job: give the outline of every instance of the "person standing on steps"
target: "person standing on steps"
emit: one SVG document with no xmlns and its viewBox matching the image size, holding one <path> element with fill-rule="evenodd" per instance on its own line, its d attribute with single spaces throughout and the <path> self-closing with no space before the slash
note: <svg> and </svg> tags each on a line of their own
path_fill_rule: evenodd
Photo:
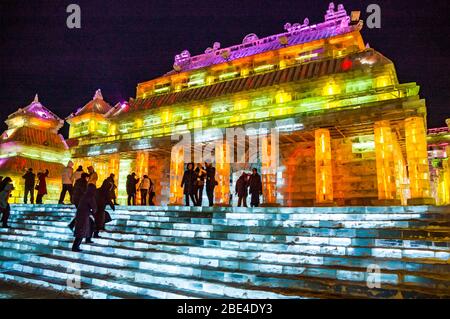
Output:
<svg viewBox="0 0 450 319">
<path fill-rule="evenodd" d="M 96 186 L 98 179 L 98 175 L 95 171 L 93 166 L 89 166 L 88 169 L 89 178 L 88 179 L 88 184 L 94 184 L 92 185 Z"/>
<path fill-rule="evenodd" d="M 59 200 L 58 204 L 64 204 L 64 201 L 66 193 L 68 192 L 70 197 L 70 203 L 72 203 L 73 180 L 73 167 L 74 163 L 71 161 L 69 161 L 67 166 L 63 169 L 62 174 L 62 191 L 61 191 Z"/>
<path fill-rule="evenodd" d="M 104 180 L 101 186 L 96 192 L 96 201 L 97 209 L 94 215 L 95 221 L 95 227 L 94 238 L 100 238 L 99 231 L 105 231 L 105 224 L 112 221 L 110 214 L 106 210 L 106 206 L 109 205 L 113 211 L 115 211 L 115 207 L 112 201 L 111 194 L 111 190 L 114 186 L 108 178 Z"/>
<path fill-rule="evenodd" d="M 75 219 L 75 226 L 74 235 L 75 239 L 72 246 L 72 251 L 77 252 L 81 252 L 80 246 L 84 238 L 86 239 L 86 243 L 92 243 L 91 239 L 95 227 L 94 216 L 96 212 L 97 208 L 95 196 L 96 194 L 96 189 L 95 185 L 91 183 L 87 187 L 86 193 L 82 197 L 78 206 Z"/>
<path fill-rule="evenodd" d="M 206 190 L 209 203 L 210 208 L 214 205 L 214 190 L 215 188 L 218 184 L 215 178 L 216 173 L 216 169 L 212 165 L 212 163 L 205 163 L 206 169 Z"/>
<path fill-rule="evenodd" d="M 262 196 L 262 184 L 261 177 L 258 173 L 256 168 L 253 168 L 252 173 L 252 174 L 249 179 L 249 191 L 251 195 L 251 207 L 259 207 L 260 199 L 261 194 Z"/>
<path fill-rule="evenodd" d="M 139 203 L 143 206 L 146 206 L 147 204 L 147 200 L 149 193 L 149 192 L 151 185 L 151 181 L 147 175 L 144 175 L 139 186 L 140 193 L 141 197 L 141 203 Z"/>
<path fill-rule="evenodd" d="M 137 185 L 139 182 L 139 178 L 136 178 L 136 175 L 133 171 L 133 173 L 127 176 L 126 186 L 127 196 L 128 194 L 127 202 L 128 206 L 132 206 L 131 205 L 135 206 L 136 204 L 136 191 Z"/>
<path fill-rule="evenodd" d="M 202 206 L 203 192 L 205 181 L 206 175 L 206 171 L 200 163 L 196 167 L 195 171 L 197 178 L 195 184 L 195 197 L 197 206 Z"/>
<path fill-rule="evenodd" d="M 155 185 L 153 181 L 149 177 L 150 182 L 149 197 L 149 206 L 155 206 L 155 205 L 153 201 L 154 198 L 156 194 L 155 193 Z"/>
<path fill-rule="evenodd" d="M 84 168 L 80 165 L 77 169 L 73 174 L 73 181 L 75 186 L 76 181 L 80 178 L 81 178 L 82 174 L 84 173 L 83 169 Z"/>
<path fill-rule="evenodd" d="M 194 164 L 192 163 L 188 163 L 186 171 L 184 173 L 182 180 L 181 187 L 183 188 L 183 192 L 185 196 L 185 206 L 190 206 L 190 202 L 189 199 L 191 199 L 193 203 L 194 206 L 196 206 L 195 194 L 195 190 L 196 174 L 194 170 Z"/>
<path fill-rule="evenodd" d="M 46 179 L 49 175 L 49 170 L 47 169 L 46 168 L 45 172 L 39 172 L 37 176 L 38 178 L 38 184 L 35 188 L 37 191 L 36 204 L 43 204 L 43 198 L 47 193 Z"/>
<path fill-rule="evenodd" d="M 14 189 L 14 187 L 12 183 L 12 179 L 9 177 L 5 177 L 0 183 L 0 212 L 2 215 L 1 221 L 2 225 L 1 227 L 4 228 L 10 228 L 8 225 L 8 220 L 10 215 L 10 211 L 9 198 L 11 197 L 11 193 Z"/>
<path fill-rule="evenodd" d="M 24 179 L 25 188 L 24 199 L 24 203 L 27 204 L 28 200 L 28 194 L 30 194 L 30 200 L 31 204 L 34 204 L 34 192 L 36 175 L 33 173 L 33 169 L 29 168 L 25 174 L 21 177 Z"/>
<path fill-rule="evenodd" d="M 249 174 L 243 172 L 236 182 L 235 188 L 235 192 L 238 197 L 238 207 L 242 207 L 240 206 L 243 205 L 243 207 L 247 207 L 247 201 L 248 191 L 249 181 L 248 183 L 249 178 Z"/>
</svg>

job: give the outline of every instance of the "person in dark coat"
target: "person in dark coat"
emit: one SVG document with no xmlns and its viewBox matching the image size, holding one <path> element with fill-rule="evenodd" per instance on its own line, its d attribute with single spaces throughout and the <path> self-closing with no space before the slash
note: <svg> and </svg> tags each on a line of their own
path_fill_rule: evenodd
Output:
<svg viewBox="0 0 450 319">
<path fill-rule="evenodd" d="M 88 184 L 88 182 L 89 174 L 85 173 L 82 173 L 80 178 L 76 180 L 73 191 L 73 203 L 77 208 L 78 206 L 80 201 L 82 196 L 83 196 L 86 191 Z"/>
<path fill-rule="evenodd" d="M 256 168 L 253 168 L 252 172 L 253 172 L 249 179 L 249 191 L 251 195 L 251 207 L 258 207 L 259 205 L 260 196 L 262 195 L 262 184 L 261 177 L 258 173 Z"/>
<path fill-rule="evenodd" d="M 214 205 L 214 190 L 215 188 L 218 184 L 215 178 L 216 171 L 215 167 L 212 166 L 212 163 L 205 163 L 206 169 L 206 190 L 209 203 L 210 208 Z"/>
<path fill-rule="evenodd" d="M 137 193 L 136 187 L 139 181 L 139 178 L 136 178 L 136 175 L 133 171 L 133 173 L 127 176 L 126 187 L 128 198 L 127 200 L 128 206 L 132 205 L 136 205 L 136 191 Z"/>
<path fill-rule="evenodd" d="M 96 199 L 97 209 L 94 215 L 95 219 L 95 227 L 94 238 L 100 238 L 99 232 L 105 230 L 105 223 L 110 222 L 111 220 L 110 214 L 106 212 L 106 206 L 109 205 L 114 212 L 115 207 L 111 197 L 111 192 L 113 185 L 110 180 L 111 179 L 106 178 L 99 189 L 97 189 L 96 195 Z"/>
<path fill-rule="evenodd" d="M 195 170 L 197 177 L 195 184 L 195 197 L 197 206 L 202 206 L 203 192 L 206 176 L 206 171 L 201 164 L 198 164 Z"/>
<path fill-rule="evenodd" d="M 110 196 L 112 200 L 114 205 L 117 205 L 117 198 L 116 193 L 117 185 L 115 183 L 115 174 L 111 173 L 109 177 L 106 179 L 112 184 L 111 193 L 110 191 Z"/>
<path fill-rule="evenodd" d="M 185 197 L 185 205 L 190 207 L 190 203 L 189 198 L 191 199 L 195 207 L 196 203 L 195 196 L 195 188 L 196 174 L 194 170 L 194 164 L 192 163 L 187 164 L 187 169 L 184 173 L 182 180 L 181 187 L 183 188 Z"/>
<path fill-rule="evenodd" d="M 46 179 L 49 175 L 49 170 L 47 169 L 46 168 L 45 172 L 41 172 L 37 175 L 39 182 L 38 186 L 36 186 L 37 191 L 36 204 L 42 204 L 43 202 L 43 195 L 44 197 L 47 193 Z"/>
<path fill-rule="evenodd" d="M 9 200 L 11 196 L 11 192 L 15 189 L 12 183 L 12 179 L 9 177 L 5 177 L 0 183 L 0 212 L 2 216 L 1 220 L 2 224 L 1 228 L 9 228 L 8 224 L 8 220 L 10 216 L 10 210 Z"/>
<path fill-rule="evenodd" d="M 34 194 L 35 180 L 36 176 L 33 172 L 33 168 L 29 168 L 25 174 L 21 177 L 24 179 L 25 188 L 24 199 L 24 203 L 27 204 L 28 200 L 28 194 L 30 194 L 30 200 L 31 204 L 34 204 Z"/>
<path fill-rule="evenodd" d="M 73 193 L 72 197 L 73 203 L 74 204 L 76 208 L 78 208 L 80 201 L 82 197 L 85 193 L 87 189 L 88 183 L 89 174 L 85 173 L 82 173 L 81 177 L 76 181 L 73 189 Z M 70 224 L 67 226 L 72 230 L 73 230 L 75 226 L 75 217 Z"/>
<path fill-rule="evenodd" d="M 94 228 L 94 216 L 97 208 L 95 196 L 96 194 L 96 188 L 94 184 L 89 184 L 85 193 L 82 197 L 78 206 L 75 219 L 75 229 L 74 233 L 75 239 L 72 247 L 72 251 L 77 252 L 81 252 L 80 245 L 83 239 L 86 238 L 86 243 L 92 243 L 91 239 Z"/>
<path fill-rule="evenodd" d="M 249 178 L 249 174 L 243 172 L 241 176 L 238 179 L 235 186 L 235 192 L 238 197 L 238 206 L 239 208 L 243 204 L 244 207 L 247 207 L 247 201 L 248 191 L 249 181 L 248 183 Z"/>
</svg>

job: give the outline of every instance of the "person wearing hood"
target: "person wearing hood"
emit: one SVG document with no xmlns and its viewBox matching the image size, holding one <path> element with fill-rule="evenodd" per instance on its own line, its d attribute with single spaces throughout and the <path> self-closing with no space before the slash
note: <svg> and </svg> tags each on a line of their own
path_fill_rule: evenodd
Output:
<svg viewBox="0 0 450 319">
<path fill-rule="evenodd" d="M 114 212 L 115 208 L 111 194 L 111 190 L 113 189 L 114 185 L 109 178 L 106 178 L 99 189 L 97 189 L 96 196 L 96 201 L 97 209 L 94 215 L 95 221 L 95 227 L 94 238 L 100 238 L 99 232 L 105 230 L 105 224 L 111 221 L 111 217 L 107 211 L 106 213 L 106 206 L 109 205 Z"/>
<path fill-rule="evenodd" d="M 11 195 L 11 193 L 14 189 L 14 187 L 12 183 L 12 179 L 9 177 L 3 178 L 0 184 L 0 212 L 2 215 L 1 221 L 2 223 L 2 228 L 9 228 L 8 224 L 8 220 L 10 215 L 10 210 L 9 199 Z"/>
<path fill-rule="evenodd" d="M 96 196 L 96 188 L 94 184 L 89 184 L 85 193 L 82 197 L 78 206 L 75 219 L 75 226 L 74 235 L 75 239 L 72 246 L 72 251 L 77 252 L 81 252 L 80 246 L 83 240 L 86 239 L 86 243 L 92 243 L 91 239 L 95 227 L 94 222 L 94 216 L 96 213 L 97 208 L 95 196 Z"/>
<path fill-rule="evenodd" d="M 72 202 L 73 181 L 73 169 L 74 163 L 71 161 L 69 161 L 67 166 L 63 169 L 62 174 L 62 189 L 59 200 L 58 204 L 64 204 L 64 200 L 67 192 L 69 193 L 70 199 L 71 204 Z"/>
<path fill-rule="evenodd" d="M 256 168 L 254 168 L 253 167 L 252 174 L 249 179 L 249 191 L 251 195 L 251 207 L 258 207 L 259 205 L 260 197 L 262 194 L 262 184 L 261 177 L 258 173 Z"/>
</svg>

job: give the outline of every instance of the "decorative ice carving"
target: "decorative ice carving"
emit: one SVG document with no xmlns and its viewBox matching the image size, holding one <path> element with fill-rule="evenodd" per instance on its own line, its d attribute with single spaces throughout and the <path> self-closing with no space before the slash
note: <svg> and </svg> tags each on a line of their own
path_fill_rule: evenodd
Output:
<svg viewBox="0 0 450 319">
<path fill-rule="evenodd" d="M 309 19 L 307 18 L 305 18 L 303 23 L 304 24 L 296 23 L 293 25 L 290 24 L 292 23 L 287 23 L 284 25 L 284 29 L 289 32 L 291 32 L 306 29 L 309 25 Z"/>
<path fill-rule="evenodd" d="M 252 33 L 244 37 L 243 42 L 243 44 L 251 43 L 251 42 L 259 40 L 258 36 L 256 34 Z"/>
<path fill-rule="evenodd" d="M 103 100 L 103 97 L 100 89 L 98 89 L 98 91 L 97 89 L 93 98 L 93 100 L 98 99 Z"/>
<path fill-rule="evenodd" d="M 181 52 L 181 54 L 175 56 L 175 65 L 180 65 L 191 62 L 190 61 L 191 55 L 189 51 L 187 50 L 185 50 Z"/>
<path fill-rule="evenodd" d="M 220 49 L 221 45 L 219 42 L 215 42 L 213 45 L 213 46 L 211 49 L 210 47 L 205 50 L 205 54 L 209 54 L 214 52 Z"/>
</svg>

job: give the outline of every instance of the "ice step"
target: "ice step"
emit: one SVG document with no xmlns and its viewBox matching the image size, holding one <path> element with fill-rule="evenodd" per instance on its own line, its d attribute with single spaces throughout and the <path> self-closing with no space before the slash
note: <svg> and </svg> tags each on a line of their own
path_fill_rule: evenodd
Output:
<svg viewBox="0 0 450 319">
<path fill-rule="evenodd" d="M 62 293 L 72 295 L 77 298 L 96 299 L 122 299 L 145 298 L 145 296 L 137 296 L 134 294 L 130 294 L 114 289 L 103 289 L 84 283 L 83 289 L 74 288 L 67 284 L 67 280 L 50 277 L 43 275 L 37 275 L 30 273 L 21 272 L 13 270 L 8 270 L 5 272 L 0 274 L 0 280 L 33 286 L 38 287 L 46 288 L 62 292 Z"/>
<path fill-rule="evenodd" d="M 329 244 L 334 245 L 339 242 L 343 245 L 350 246 L 353 241 L 358 241 L 370 239 L 384 239 L 393 240 L 398 239 L 409 240 L 413 240 L 425 238 L 431 238 L 436 242 L 438 241 L 449 242 L 449 232 L 420 231 L 408 230 L 401 231 L 395 230 L 386 230 L 382 231 L 374 230 L 366 230 L 363 232 L 355 232 L 347 229 L 339 230 L 324 230 L 318 233 L 315 230 L 312 234 L 304 229 L 300 229 L 297 235 L 268 235 L 220 232 L 171 231 L 171 230 L 146 229 L 126 228 L 124 232 L 121 227 L 107 226 L 107 230 L 111 231 L 112 237 L 116 236 L 125 239 L 133 240 L 178 242 L 183 243 L 190 243 L 185 239 L 200 240 L 207 240 L 214 239 L 219 240 L 246 241 L 268 243 L 295 243 L 306 239 L 306 241 L 328 241 Z M 11 223 L 11 226 L 18 228 L 24 228 L 29 230 L 33 230 L 42 235 L 44 233 L 49 232 L 66 234 L 71 232 L 67 227 L 52 226 L 48 226 L 33 224 Z"/>
<path fill-rule="evenodd" d="M 113 220 L 108 226 L 151 228 L 182 230 L 207 231 L 227 231 L 227 228 L 235 229 L 238 227 L 251 227 L 257 230 L 264 228 L 269 232 L 276 228 L 282 228 L 287 230 L 296 229 L 303 227 L 324 228 L 336 228 L 359 229 L 377 228 L 381 229 L 386 228 L 393 228 L 403 229 L 414 228 L 418 229 L 423 228 L 431 228 L 430 223 L 435 230 L 449 230 L 448 222 L 399 221 L 392 220 L 386 221 L 379 220 L 377 221 L 328 221 L 316 220 L 294 221 L 269 221 L 247 220 L 218 220 L 212 219 L 209 224 L 204 222 L 199 223 L 188 221 L 169 221 L 127 220 L 120 216 L 113 216 Z M 49 219 L 45 219 L 33 220 L 26 216 L 16 216 L 10 219 L 15 222 L 32 223 L 45 225 Z M 65 226 L 69 222 L 68 218 L 60 218 L 51 220 L 54 226 Z"/>
<path fill-rule="evenodd" d="M 237 260 L 241 263 L 250 262 L 254 262 L 268 264 L 273 264 L 276 266 L 290 266 L 299 263 L 305 266 L 312 265 L 337 265 L 362 268 L 376 262 L 382 269 L 393 270 L 404 269 L 410 271 L 418 271 L 425 272 L 430 270 L 435 271 L 448 271 L 450 267 L 447 263 L 450 255 L 446 252 L 423 251 L 411 250 L 389 249 L 371 249 L 366 256 L 360 256 L 353 254 L 351 248 L 348 256 L 338 254 L 334 255 L 327 251 L 320 251 L 321 247 L 309 247 L 307 245 L 303 251 L 289 252 L 242 251 L 233 249 L 228 249 L 200 247 L 179 247 L 178 251 L 184 255 L 198 258 L 203 261 L 202 257 L 207 258 L 214 258 L 215 265 L 222 259 L 229 261 Z M 173 254 L 173 250 L 168 254 L 165 252 L 162 253 L 153 248 L 146 246 L 138 248 L 123 247 L 112 242 L 111 246 L 99 248 L 99 252 L 107 252 L 113 255 L 120 254 L 126 256 L 144 258 L 159 258 L 164 261 L 179 262 L 184 262 L 183 258 L 179 256 L 179 260 L 167 260 L 171 256 L 178 256 Z M 28 238 L 26 242 L 33 242 L 33 238 Z M 97 246 L 94 245 L 92 249 L 95 251 Z M 152 252 L 144 252 L 150 248 Z M 12 243 L 12 245 L 18 245 L 18 243 Z M 314 248 L 319 249 L 314 252 Z"/>
<path fill-rule="evenodd" d="M 317 246 L 324 250 L 334 251 L 339 254 L 346 249 L 352 249 L 352 254 L 364 256 L 368 249 L 378 248 L 383 249 L 395 249 L 426 250 L 448 252 L 450 251 L 450 242 L 439 242 L 428 240 L 412 240 L 390 239 L 370 239 L 354 238 L 349 241 L 331 237 L 324 237 L 316 238 L 299 236 L 295 238 L 296 240 L 283 243 L 265 243 L 238 241 L 220 240 L 196 240 L 184 239 L 179 243 L 184 246 L 189 245 L 200 244 L 206 247 L 218 247 L 241 250 L 249 250 L 298 253 L 302 251 L 303 247 L 312 246 Z M 148 236 L 142 240 L 137 240 L 133 238 L 132 243 L 140 243 L 145 246 L 150 242 L 154 244 L 166 242 L 172 246 L 177 243 L 171 243 L 172 237 L 162 236 L 157 237 L 153 236 Z M 36 231 L 25 229 L 26 225 L 21 225 L 20 228 L 5 230 L 0 229 L 0 233 L 18 233 L 25 234 L 36 237 Z M 64 236 L 60 233 L 46 232 L 43 237 L 53 239 L 66 238 L 67 230 L 64 226 Z M 126 241 L 129 236 L 127 235 L 122 238 L 111 239 L 111 241 Z M 359 249 L 362 249 L 359 255 Z M 144 237 L 140 234 L 139 237 Z"/>
<path fill-rule="evenodd" d="M 303 277 L 314 276 L 323 278 L 347 280 L 352 280 L 365 281 L 367 276 L 366 269 L 359 269 L 355 268 L 348 270 L 336 268 L 315 268 L 306 265 L 302 267 L 263 264 L 240 261 L 239 259 L 227 258 L 223 260 L 197 259 L 190 254 L 183 256 L 171 254 L 158 254 L 166 257 L 164 258 L 158 258 L 156 253 L 152 252 L 137 252 L 141 254 L 130 254 L 129 250 L 110 249 L 93 245 L 85 246 L 86 253 L 93 254 L 90 259 L 98 262 L 111 263 L 116 262 L 118 266 L 134 267 L 175 274 L 192 274 L 201 272 L 202 276 L 209 276 L 213 279 L 218 277 L 223 273 L 231 272 L 235 269 L 239 269 L 240 273 L 235 274 L 231 273 L 231 276 L 246 278 L 247 276 L 247 281 L 254 281 L 254 277 L 243 274 L 241 272 L 250 272 L 254 273 L 259 271 L 267 276 L 272 270 L 272 275 L 279 276 L 298 275 Z M 436 275 L 428 275 L 405 270 L 402 274 L 402 277 L 408 274 L 417 281 L 421 278 L 425 281 L 434 281 L 434 287 L 440 287 L 445 286 L 447 279 L 444 281 L 436 279 Z M 394 274 L 384 273 L 381 278 L 382 283 L 396 283 L 398 277 Z M 57 256 L 66 256 L 67 251 L 54 250 L 53 254 Z M 130 263 L 130 258 L 134 259 L 140 257 L 139 265 L 134 262 Z M 219 274 L 209 271 L 214 268 L 221 270 Z M 122 256 L 127 259 L 123 259 L 110 256 Z M 191 264 L 194 268 L 185 267 Z M 1 246 L 8 247 L 6 243 Z M 206 269 L 200 269 L 197 267 L 208 268 Z M 22 247 L 26 250 L 27 246 Z"/>
<path fill-rule="evenodd" d="M 249 244 L 241 247 L 234 247 L 230 245 L 224 245 L 224 247 L 172 246 L 163 245 L 157 246 L 144 243 L 135 247 L 136 243 L 131 247 L 127 246 L 123 247 L 121 243 L 115 240 L 106 240 L 111 234 L 107 233 L 103 233 L 103 238 L 99 240 L 105 245 L 112 248 L 105 248 L 109 250 L 114 249 L 112 253 L 117 253 L 124 250 L 128 253 L 140 254 L 139 249 L 165 250 L 169 246 L 172 252 L 177 251 L 187 255 L 227 258 L 241 258 L 269 263 L 273 261 L 289 264 L 297 262 L 303 262 L 306 264 L 320 264 L 324 258 L 355 257 L 363 257 L 367 259 L 374 258 L 382 258 L 395 262 L 403 258 L 406 263 L 400 267 L 408 269 L 427 268 L 425 264 L 429 263 L 434 265 L 441 260 L 445 263 L 449 260 L 449 252 L 442 251 L 411 249 L 387 248 L 363 248 L 341 247 L 334 246 L 330 248 L 318 245 L 295 245 L 289 250 L 279 250 L 275 252 L 267 252 L 263 250 L 263 246 L 253 245 Z M 27 236 L 34 234 L 23 230 L 14 229 L 1 236 L 6 236 L 11 233 L 26 236 L 25 242 L 35 242 L 34 240 L 42 242 L 42 238 L 50 237 L 49 233 L 36 238 Z M 67 241 L 72 241 L 71 235 L 57 236 L 51 236 L 53 240 L 57 239 Z M 414 264 L 415 261 L 422 265 Z M 308 257 L 312 262 L 308 262 Z"/>
</svg>

